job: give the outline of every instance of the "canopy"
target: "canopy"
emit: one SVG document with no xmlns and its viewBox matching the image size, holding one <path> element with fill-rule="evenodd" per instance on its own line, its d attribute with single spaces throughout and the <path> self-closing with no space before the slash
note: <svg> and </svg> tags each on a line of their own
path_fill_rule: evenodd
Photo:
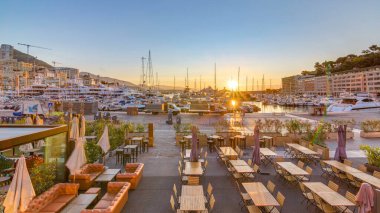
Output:
<svg viewBox="0 0 380 213">
<path fill-rule="evenodd" d="M 98 140 L 98 144 L 102 149 L 104 153 L 107 153 L 110 148 L 109 138 L 108 131 L 108 126 L 106 125 L 104 129 L 104 131 L 99 141 Z"/>
<path fill-rule="evenodd" d="M 254 129 L 254 148 L 252 158 L 252 162 L 255 164 L 260 165 L 261 161 L 260 158 L 260 146 L 259 133 L 259 129 L 257 125 L 256 125 Z"/>
<path fill-rule="evenodd" d="M 80 138 L 76 141 L 75 145 L 76 144 L 74 149 L 66 163 L 66 167 L 69 169 L 71 174 L 74 175 L 87 161 L 84 146 L 85 139 L 84 138 Z"/>
<path fill-rule="evenodd" d="M 192 129 L 192 147 L 190 155 L 190 161 L 192 162 L 196 162 L 198 161 L 197 144 L 198 143 L 197 136 L 197 130 L 195 126 L 193 126 Z"/>
<path fill-rule="evenodd" d="M 84 137 L 85 135 L 85 125 L 86 121 L 84 116 L 82 114 L 81 118 L 80 129 L 79 135 L 80 137 Z"/>
<path fill-rule="evenodd" d="M 70 132 L 70 139 L 78 140 L 79 136 L 79 122 L 77 117 L 74 117 L 72 120 L 72 122 Z"/>
<path fill-rule="evenodd" d="M 339 125 L 338 130 L 338 146 L 336 149 L 334 159 L 338 161 L 342 161 L 345 159 L 347 159 L 346 148 L 346 126 Z"/>
<path fill-rule="evenodd" d="M 5 213 L 13 213 L 22 212 L 26 210 L 30 202 L 36 195 L 29 175 L 26 164 L 25 158 L 22 154 L 18 161 L 13 179 L 11 183 L 5 199 L 3 205 L 5 208 Z"/>
</svg>

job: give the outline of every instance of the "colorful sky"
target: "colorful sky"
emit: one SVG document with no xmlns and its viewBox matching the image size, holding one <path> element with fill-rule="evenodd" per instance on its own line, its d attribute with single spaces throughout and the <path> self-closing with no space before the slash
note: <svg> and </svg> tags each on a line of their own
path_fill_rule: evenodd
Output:
<svg viewBox="0 0 380 213">
<path fill-rule="evenodd" d="M 20 42 L 51 48 L 47 50 L 31 48 L 30 53 L 47 62 L 58 61 L 64 66 L 76 67 L 83 71 L 113 77 L 138 83 L 141 70 L 141 56 L 147 57 L 149 49 L 152 53 L 154 72 L 158 72 L 160 85 L 172 85 L 175 74 L 178 86 L 184 84 L 187 67 L 189 71 L 190 87 L 196 78 L 199 88 L 199 77 L 207 85 L 213 85 L 213 69 L 216 62 L 218 87 L 224 87 L 229 79 L 237 79 L 237 69 L 241 68 L 240 87 L 244 91 L 246 76 L 249 80 L 248 88 L 251 88 L 252 77 L 260 82 L 264 73 L 267 88 L 272 80 L 272 88 L 279 87 L 282 77 L 312 69 L 315 62 L 327 60 L 352 53 L 358 54 L 372 44 L 379 44 L 380 32 L 380 0 L 374 0 L 321 0 L 317 1 L 285 0 L 262 1 L 246 0 L 140 0 L 136 1 L 72 0 L 59 1 L 1 0 L 0 5 L 0 43 L 10 44 L 23 51 L 27 51 L 25 47 L 16 44 Z"/>
</svg>

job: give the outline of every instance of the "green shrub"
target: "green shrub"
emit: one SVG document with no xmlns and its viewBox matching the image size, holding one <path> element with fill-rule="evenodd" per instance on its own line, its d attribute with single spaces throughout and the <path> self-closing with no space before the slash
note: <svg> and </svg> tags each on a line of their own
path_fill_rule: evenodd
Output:
<svg viewBox="0 0 380 213">
<path fill-rule="evenodd" d="M 287 131 L 292 134 L 297 134 L 301 132 L 301 123 L 300 121 L 295 119 L 293 119 L 285 121 L 284 125 Z"/>
<path fill-rule="evenodd" d="M 380 132 L 380 120 L 366 120 L 361 123 L 361 129 L 365 132 Z"/>
<path fill-rule="evenodd" d="M 30 176 L 31 176 L 31 180 L 37 196 L 38 195 L 42 193 L 54 185 L 56 177 L 56 165 L 55 161 L 50 163 L 43 163 L 32 168 Z"/>
<path fill-rule="evenodd" d="M 326 147 L 325 141 L 327 137 L 327 135 L 325 131 L 324 130 L 323 125 L 319 125 L 314 128 L 312 128 L 304 135 L 303 139 L 311 143 L 312 144 L 316 144 L 321 146 Z"/>
<path fill-rule="evenodd" d="M 362 150 L 366 153 L 368 161 L 369 164 L 380 168 L 380 147 L 372 147 L 368 145 L 361 145 L 360 148 Z"/>
<path fill-rule="evenodd" d="M 100 147 L 95 143 L 97 142 L 91 141 L 87 141 L 85 144 L 85 150 L 88 164 L 89 163 L 93 163 L 97 161 L 101 156 L 102 155 L 102 151 Z"/>
<path fill-rule="evenodd" d="M 137 124 L 136 127 L 136 132 L 140 133 L 145 132 L 145 126 L 142 124 Z"/>
</svg>

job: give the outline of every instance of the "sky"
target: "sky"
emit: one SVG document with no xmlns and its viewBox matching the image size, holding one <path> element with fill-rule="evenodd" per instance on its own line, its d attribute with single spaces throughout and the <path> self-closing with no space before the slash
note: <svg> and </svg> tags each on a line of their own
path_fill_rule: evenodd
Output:
<svg viewBox="0 0 380 213">
<path fill-rule="evenodd" d="M 189 72 L 190 87 L 194 86 L 195 78 L 199 87 L 200 77 L 205 86 L 214 85 L 214 63 L 217 70 L 217 84 L 219 88 L 225 87 L 229 79 L 237 80 L 238 70 L 240 66 L 240 89 L 245 90 L 247 77 L 249 90 L 252 86 L 252 77 L 256 88 L 257 79 L 261 83 L 262 76 L 265 75 L 265 88 L 278 88 L 281 84 L 281 78 L 287 76 L 299 73 L 303 70 L 312 70 L 315 62 L 329 60 L 352 53 L 357 54 L 373 44 L 380 44 L 380 0 L 320 0 L 316 1 L 294 0 L 269 0 L 265 1 L 243 0 L 125 0 L 116 1 L 108 0 L 67 0 L 63 1 L 47 0 L 0 0 L 0 43 L 13 45 L 17 49 L 26 52 L 26 48 L 16 43 L 25 43 L 50 48 L 50 50 L 31 48 L 29 53 L 49 63 L 53 61 L 60 62 L 59 66 L 75 67 L 83 71 L 129 81 L 138 84 L 141 73 L 141 57 L 147 57 L 150 49 L 152 56 L 153 70 L 158 73 L 160 85 L 172 86 L 176 75 L 176 86 L 184 85 L 187 68 Z"/>
</svg>

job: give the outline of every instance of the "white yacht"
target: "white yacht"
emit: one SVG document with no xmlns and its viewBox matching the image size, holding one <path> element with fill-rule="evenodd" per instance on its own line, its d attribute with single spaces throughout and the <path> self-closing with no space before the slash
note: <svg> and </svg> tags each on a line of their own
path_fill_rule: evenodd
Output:
<svg viewBox="0 0 380 213">
<path fill-rule="evenodd" d="M 327 109 L 328 112 L 345 112 L 355 110 L 361 110 L 376 109 L 380 109 L 380 102 L 379 102 L 372 98 L 367 94 L 361 93 L 362 94 L 358 94 L 355 96 L 347 97 L 343 97 L 341 100 L 336 103 L 330 105 Z"/>
</svg>

